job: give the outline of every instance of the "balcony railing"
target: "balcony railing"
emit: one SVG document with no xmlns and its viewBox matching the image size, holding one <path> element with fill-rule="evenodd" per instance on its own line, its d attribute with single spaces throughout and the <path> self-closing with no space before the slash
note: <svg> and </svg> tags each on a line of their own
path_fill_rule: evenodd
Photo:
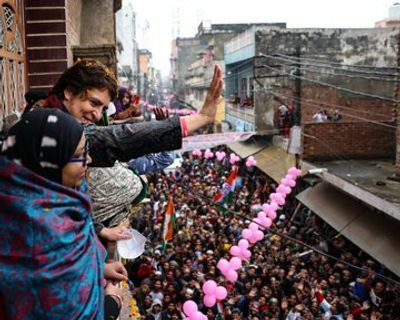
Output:
<svg viewBox="0 0 400 320">
<path fill-rule="evenodd" d="M 255 123 L 255 114 L 254 107 L 243 106 L 243 107 L 238 104 L 236 104 L 226 101 L 226 113 L 227 113 L 235 117 L 239 118 L 243 120 L 251 123 Z"/>
</svg>

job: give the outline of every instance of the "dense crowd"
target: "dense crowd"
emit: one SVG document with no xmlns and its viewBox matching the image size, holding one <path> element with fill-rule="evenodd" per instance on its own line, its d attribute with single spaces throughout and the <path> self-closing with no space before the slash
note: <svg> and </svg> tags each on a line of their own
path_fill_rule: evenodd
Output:
<svg viewBox="0 0 400 320">
<path fill-rule="evenodd" d="M 116 117 L 109 120 L 107 110 L 112 100 L 117 102 L 118 84 L 112 73 L 98 61 L 88 60 L 78 62 L 63 73 L 48 96 L 29 105 L 22 116 L 9 122 L 0 136 L 0 241 L 0 319 L 116 319 L 124 303 L 118 283 L 130 279 L 130 285 L 143 319 L 183 319 L 182 303 L 192 299 L 209 318 L 242 319 L 399 319 L 398 279 L 380 264 L 349 243 L 307 209 L 297 211 L 298 205 L 294 197 L 304 186 L 299 185 L 292 192 L 271 228 L 265 232 L 264 239 L 251 247 L 252 257 L 242 266 L 238 281 L 228 283 L 217 268 L 219 258 L 229 258 L 231 245 L 237 243 L 245 228 L 278 185 L 255 168 L 240 164 L 234 192 L 217 204 L 212 201 L 234 169 L 227 158 L 222 161 L 186 156 L 181 168 L 167 175 L 160 171 L 173 160 L 169 151 L 182 147 L 182 139 L 215 122 L 216 110 L 222 91 L 222 70 L 216 66 L 207 99 L 199 113 L 187 116 L 168 118 L 160 108 L 155 110 L 156 121 L 143 122 L 140 114 L 139 97 L 123 90 L 118 92 L 121 105 L 115 104 Z M 121 222 L 130 215 L 129 206 L 134 206 L 140 212 L 131 216 L 131 225 L 148 238 L 150 246 L 142 256 L 124 266 L 105 250 L 109 244 L 132 236 Z M 203 306 L 202 284 L 211 278 L 228 289 L 229 295 L 212 308 Z M 175 228 L 172 239 L 166 243 L 162 237 L 167 205 L 172 200 L 175 206 Z M 149 201 L 138 207 L 145 195 L 146 183 L 140 174 L 147 174 Z"/>
<path fill-rule="evenodd" d="M 132 225 L 149 238 L 150 247 L 143 256 L 128 264 L 127 268 L 142 319 L 183 319 L 182 304 L 187 300 L 194 300 L 209 319 L 289 319 L 398 319 L 400 315 L 398 287 L 380 278 L 377 273 L 393 277 L 384 267 L 339 235 L 315 215 L 304 208 L 293 216 L 297 204 L 292 195 L 264 239 L 251 248 L 253 255 L 243 267 L 236 283 L 227 282 L 218 269 L 217 262 L 222 257 L 229 258 L 229 248 L 239 240 L 246 221 L 242 216 L 255 217 L 257 206 L 267 200 L 269 193 L 275 189 L 276 184 L 255 168 L 240 167 L 233 199 L 225 208 L 212 202 L 212 198 L 230 174 L 231 166 L 226 159 L 223 164 L 217 161 L 195 158 L 191 155 L 186 155 L 183 165 L 177 172 L 168 174 L 159 173 L 149 176 L 149 192 L 151 201 L 144 205 L 140 213 L 132 219 Z M 228 298 L 212 308 L 205 307 L 203 302 L 202 284 L 211 278 L 228 289 Z M 173 240 L 163 247 L 162 236 L 165 207 L 171 196 L 176 208 L 176 226 Z M 333 259 L 302 246 L 302 242 L 340 259 Z M 237 211 L 241 216 L 234 216 Z M 352 268 L 350 264 L 360 268 Z"/>
</svg>

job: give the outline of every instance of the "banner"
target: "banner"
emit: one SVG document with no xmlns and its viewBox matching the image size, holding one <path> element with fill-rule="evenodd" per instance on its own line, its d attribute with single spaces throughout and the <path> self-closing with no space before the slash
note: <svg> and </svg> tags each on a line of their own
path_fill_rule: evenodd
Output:
<svg viewBox="0 0 400 320">
<path fill-rule="evenodd" d="M 200 135 L 186 137 L 182 139 L 182 149 L 179 151 L 183 152 L 192 151 L 196 149 L 201 149 L 199 150 L 211 148 L 221 145 L 225 145 L 234 142 L 244 141 L 248 139 L 257 132 L 227 132 L 225 133 L 219 133 Z"/>
</svg>

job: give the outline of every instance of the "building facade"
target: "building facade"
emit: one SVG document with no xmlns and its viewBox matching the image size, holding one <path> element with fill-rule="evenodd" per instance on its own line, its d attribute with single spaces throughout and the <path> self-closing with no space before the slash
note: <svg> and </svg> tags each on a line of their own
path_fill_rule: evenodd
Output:
<svg viewBox="0 0 400 320">
<path fill-rule="evenodd" d="M 132 88 L 133 92 L 138 90 L 139 64 L 139 51 L 136 33 L 136 13 L 133 6 L 130 2 L 124 1 L 121 9 L 116 14 L 116 19 L 117 41 L 119 45 L 118 64 L 118 74 L 121 85 Z"/>
</svg>

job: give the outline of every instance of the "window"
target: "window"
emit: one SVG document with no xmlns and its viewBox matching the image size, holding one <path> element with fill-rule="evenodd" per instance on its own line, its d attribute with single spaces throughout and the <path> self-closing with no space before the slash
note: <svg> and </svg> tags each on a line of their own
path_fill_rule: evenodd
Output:
<svg viewBox="0 0 400 320">
<path fill-rule="evenodd" d="M 0 0 L 0 116 L 2 120 L 14 111 L 18 110 L 20 104 L 24 103 L 24 93 L 25 81 L 24 60 L 25 60 L 23 42 L 23 37 L 21 32 L 18 12 L 13 1 Z"/>
</svg>

